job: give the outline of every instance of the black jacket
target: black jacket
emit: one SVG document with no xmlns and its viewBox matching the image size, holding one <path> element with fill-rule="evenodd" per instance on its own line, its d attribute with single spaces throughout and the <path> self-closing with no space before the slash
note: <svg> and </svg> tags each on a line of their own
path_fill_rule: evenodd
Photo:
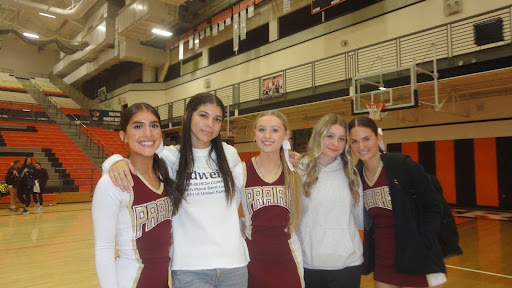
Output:
<svg viewBox="0 0 512 288">
<path fill-rule="evenodd" d="M 407 156 L 402 154 L 388 153 L 382 153 L 381 157 L 386 175 L 391 197 L 395 230 L 396 248 L 395 269 L 397 273 L 418 274 L 427 274 L 441 272 L 446 273 L 442 252 L 438 241 L 438 237 L 441 218 L 441 200 L 435 191 L 422 167 Z M 367 275 L 374 270 L 375 245 L 371 219 L 365 208 L 364 213 L 365 220 L 364 243 L 364 262 L 362 266 L 363 274 Z M 362 166 L 357 167 L 362 178 Z"/>
<path fill-rule="evenodd" d="M 48 169 L 42 168 L 39 170 L 35 169 L 35 179 L 38 180 L 41 192 L 44 192 L 49 176 L 47 170 Z"/>
</svg>

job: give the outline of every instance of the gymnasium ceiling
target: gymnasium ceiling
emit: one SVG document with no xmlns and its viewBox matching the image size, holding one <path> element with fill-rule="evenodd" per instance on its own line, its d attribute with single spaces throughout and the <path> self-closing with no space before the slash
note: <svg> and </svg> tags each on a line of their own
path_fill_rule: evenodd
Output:
<svg viewBox="0 0 512 288">
<path fill-rule="evenodd" d="M 84 29 L 84 25 L 89 16 L 107 1 L 120 9 L 125 5 L 125 0 L 6 0 L 0 0 L 0 29 L 14 27 L 19 31 L 32 33 L 38 35 L 42 38 L 51 38 L 57 36 L 62 39 L 68 40 L 72 40 Z M 238 0 L 160 0 L 174 6 L 179 6 L 179 21 L 167 29 L 177 35 L 194 28 L 198 24 L 233 5 Z M 166 40 L 158 37 L 151 33 L 147 33 L 142 44 L 158 48 L 164 49 Z M 91 2 L 91 9 L 68 15 L 60 15 L 59 12 L 68 13 L 73 9 L 81 10 L 75 7 L 84 4 L 80 2 Z M 39 15 L 39 12 L 50 14 L 57 16 L 55 19 Z M 48 49 L 57 49 L 56 45 L 49 45 Z M 8 37 L 15 37 L 11 33 Z"/>
</svg>

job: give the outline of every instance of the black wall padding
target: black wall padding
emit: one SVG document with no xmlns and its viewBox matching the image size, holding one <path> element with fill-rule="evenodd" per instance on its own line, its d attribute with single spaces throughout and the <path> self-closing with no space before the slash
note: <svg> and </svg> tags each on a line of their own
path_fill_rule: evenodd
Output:
<svg viewBox="0 0 512 288">
<path fill-rule="evenodd" d="M 498 179 L 499 207 L 505 209 L 512 209 L 512 137 L 496 137 L 496 148 Z"/>
<path fill-rule="evenodd" d="M 389 143 L 391 144 L 387 144 L 386 151 L 392 153 L 401 153 L 402 149 L 401 147 L 401 143 Z"/>
<path fill-rule="evenodd" d="M 418 158 L 419 162 L 423 167 L 427 173 L 429 173 L 433 175 L 436 175 L 436 157 L 435 142 L 433 141 L 429 141 L 425 142 L 418 142 Z"/>
<path fill-rule="evenodd" d="M 455 175 L 457 204 L 464 206 L 476 206 L 476 188 L 475 181 L 474 150 L 473 139 L 462 139 L 460 140 L 454 140 Z"/>
</svg>

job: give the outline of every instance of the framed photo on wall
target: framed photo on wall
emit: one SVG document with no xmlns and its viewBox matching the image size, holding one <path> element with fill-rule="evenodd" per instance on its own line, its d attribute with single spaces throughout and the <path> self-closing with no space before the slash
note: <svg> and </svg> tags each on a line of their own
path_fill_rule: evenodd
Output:
<svg viewBox="0 0 512 288">
<path fill-rule="evenodd" d="M 283 74 L 281 73 L 265 78 L 264 77 L 261 81 L 261 94 L 262 92 L 261 98 L 264 99 L 268 99 L 282 96 L 284 92 Z"/>
</svg>

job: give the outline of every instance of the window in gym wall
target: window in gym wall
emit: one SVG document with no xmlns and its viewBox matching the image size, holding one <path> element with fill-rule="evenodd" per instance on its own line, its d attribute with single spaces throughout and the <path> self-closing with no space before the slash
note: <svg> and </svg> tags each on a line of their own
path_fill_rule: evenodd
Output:
<svg viewBox="0 0 512 288">
<path fill-rule="evenodd" d="M 239 49 L 238 54 L 246 52 L 262 46 L 269 42 L 269 27 L 268 23 L 246 32 L 247 36 L 245 40 L 239 42 Z M 231 39 L 210 48 L 209 49 L 209 65 L 212 65 L 216 63 L 220 62 L 236 55 L 233 49 L 233 40 Z"/>
<path fill-rule="evenodd" d="M 333 19 L 353 12 L 384 0 L 347 0 L 343 2 L 328 8 L 322 12 L 311 15 L 311 6 L 308 5 L 295 11 L 285 15 L 279 18 L 279 38 L 283 38 L 302 31 L 313 27 L 322 23 L 322 13 L 324 14 L 324 22 L 328 21 Z"/>
<path fill-rule="evenodd" d="M 203 58 L 202 57 L 202 52 L 201 52 L 187 58 L 183 60 L 181 66 L 181 75 L 184 75 L 190 73 L 199 69 L 203 67 L 202 62 Z"/>
<path fill-rule="evenodd" d="M 164 82 L 171 81 L 169 80 L 175 79 L 181 76 L 181 62 L 177 62 L 169 66 Z"/>
<path fill-rule="evenodd" d="M 283 38 L 307 29 L 313 27 L 322 23 L 322 13 L 311 15 L 311 6 L 308 5 L 304 7 L 283 16 L 279 18 L 279 38 Z"/>
</svg>

